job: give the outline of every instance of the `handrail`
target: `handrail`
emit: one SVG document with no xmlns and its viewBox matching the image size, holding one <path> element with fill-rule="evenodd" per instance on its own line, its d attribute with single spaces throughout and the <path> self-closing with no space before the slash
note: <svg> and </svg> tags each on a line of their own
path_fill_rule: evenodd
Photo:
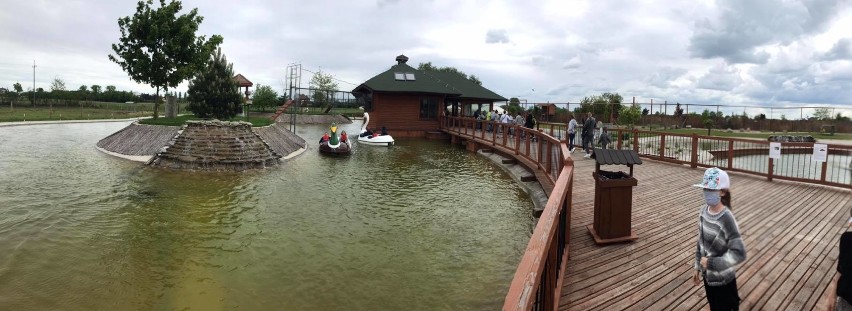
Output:
<svg viewBox="0 0 852 311">
<path fill-rule="evenodd" d="M 441 129 L 448 133 L 498 147 L 520 160 L 535 164 L 530 168 L 545 173 L 547 180 L 552 186 L 545 208 L 534 230 L 524 254 L 518 266 L 504 302 L 503 310 L 557 310 L 569 254 L 569 248 L 574 167 L 566 145 L 552 136 L 535 129 L 529 129 L 519 126 L 469 118 L 451 117 L 441 117 Z M 509 144 L 509 133 L 511 133 L 513 144 Z M 532 153 L 533 141 L 536 149 Z M 504 135 L 497 135 L 501 130 Z M 488 127 L 492 130 L 489 134 Z"/>
</svg>

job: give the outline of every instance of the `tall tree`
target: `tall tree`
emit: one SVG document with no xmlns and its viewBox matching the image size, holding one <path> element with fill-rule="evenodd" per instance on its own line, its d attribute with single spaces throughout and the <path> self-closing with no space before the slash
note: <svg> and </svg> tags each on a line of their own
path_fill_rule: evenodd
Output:
<svg viewBox="0 0 852 311">
<path fill-rule="evenodd" d="M 101 91 L 101 86 L 99 85 L 92 85 L 90 88 L 92 93 L 96 95 L 100 93 Z"/>
<path fill-rule="evenodd" d="M 116 92 L 116 90 L 117 90 L 115 86 L 111 85 L 107 85 L 106 88 L 106 92 L 113 93 L 111 92 Z"/>
<path fill-rule="evenodd" d="M 826 107 L 822 107 L 824 108 L 816 108 L 813 116 L 818 120 L 826 120 L 831 119 L 832 115 L 831 113 L 831 109 Z"/>
<path fill-rule="evenodd" d="M 177 15 L 183 7 L 180 1 L 172 0 L 168 3 L 164 0 L 160 0 L 160 8 L 152 8 L 153 0 L 138 1 L 136 14 L 117 19 L 121 34 L 118 44 L 111 44 L 116 56 L 109 54 L 110 60 L 120 65 L 133 81 L 148 84 L 156 89 L 156 97 L 153 117 L 157 119 L 158 115 L 160 89 L 167 91 L 192 76 L 203 67 L 213 51 L 222 41 L 222 36 L 214 35 L 208 40 L 203 36 L 195 36 L 196 31 L 203 19 L 194 7 L 188 14 Z"/>
<path fill-rule="evenodd" d="M 314 74 L 309 84 L 310 88 L 314 89 L 314 93 L 312 99 L 315 105 L 323 107 L 330 108 L 333 98 L 334 93 L 338 88 L 338 84 L 334 81 L 334 77 L 330 74 L 326 74 L 320 70 Z"/>
<path fill-rule="evenodd" d="M 469 76 L 465 73 L 458 69 L 453 67 L 442 67 L 434 66 L 430 61 L 425 63 L 419 63 L 417 70 L 427 71 L 431 71 L 444 72 L 455 74 L 465 79 L 467 79 L 477 84 L 478 85 L 482 85 L 482 82 L 474 75 Z"/>
<path fill-rule="evenodd" d="M 627 125 L 632 130 L 634 126 L 639 119 L 641 115 L 640 107 L 637 105 L 632 105 L 623 110 L 619 116 L 619 123 Z"/>
<path fill-rule="evenodd" d="M 233 78 L 233 64 L 227 62 L 226 58 L 221 52 L 221 47 L 210 58 L 203 70 L 189 82 L 188 96 L 189 104 L 187 108 L 197 116 L 203 118 L 216 118 L 222 120 L 226 120 L 232 118 L 242 112 L 242 96 L 239 92 L 239 88 L 237 83 Z"/>
<path fill-rule="evenodd" d="M 66 90 L 65 81 L 58 77 L 55 77 L 53 81 L 51 83 L 50 88 L 51 92 L 58 91 L 64 91 Z"/>
<path fill-rule="evenodd" d="M 265 112 L 265 109 L 269 107 L 273 107 L 277 106 L 278 100 L 278 95 L 276 91 L 274 91 L 272 87 L 268 85 L 261 85 L 259 84 L 256 89 L 255 93 L 253 95 L 252 105 L 257 108 L 262 108 Z"/>
<path fill-rule="evenodd" d="M 78 91 L 83 92 L 88 92 L 88 87 L 85 85 L 81 85 L 78 90 Z"/>
</svg>

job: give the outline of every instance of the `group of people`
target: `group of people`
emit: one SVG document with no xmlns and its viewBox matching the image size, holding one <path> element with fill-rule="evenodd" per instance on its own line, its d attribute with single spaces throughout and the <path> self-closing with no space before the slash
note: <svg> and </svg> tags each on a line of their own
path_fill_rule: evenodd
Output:
<svg viewBox="0 0 852 311">
<path fill-rule="evenodd" d="M 342 131 L 340 137 L 340 142 L 343 143 L 348 143 L 348 136 L 346 132 L 344 131 Z M 319 141 L 320 145 L 321 143 L 329 141 L 330 137 L 328 132 L 325 132 L 324 134 Z"/>
<path fill-rule="evenodd" d="M 388 135 L 388 132 L 386 127 L 382 125 L 381 130 L 377 129 L 373 131 L 368 128 L 362 133 L 361 132 L 360 137 L 375 137 Z"/>
<path fill-rule="evenodd" d="M 582 147 L 585 153 L 584 158 L 587 158 L 591 157 L 595 133 L 594 132 L 597 122 L 591 112 L 587 112 L 585 121 L 583 125 L 581 133 Z M 569 151 L 572 153 L 576 150 L 574 142 L 578 125 L 577 121 L 572 114 L 569 117 L 568 127 L 567 125 Z M 598 143 L 602 149 L 606 149 L 607 145 L 611 143 L 611 139 L 606 127 L 602 126 L 600 136 L 599 134 Z"/>
<path fill-rule="evenodd" d="M 479 108 L 473 114 L 473 119 L 484 121 L 493 121 L 486 124 L 486 131 L 490 133 L 495 129 L 493 127 L 494 123 L 498 123 L 510 125 L 514 125 L 520 127 L 525 127 L 531 129 L 536 127 L 536 120 L 532 114 L 519 112 L 513 117 L 509 112 L 505 111 L 502 113 L 496 109 L 493 111 L 489 110 L 483 113 Z M 510 126 L 508 129 L 508 135 L 515 135 L 514 128 Z M 482 123 L 477 122 L 477 129 L 482 129 Z M 520 134 L 525 136 L 523 132 Z"/>
</svg>

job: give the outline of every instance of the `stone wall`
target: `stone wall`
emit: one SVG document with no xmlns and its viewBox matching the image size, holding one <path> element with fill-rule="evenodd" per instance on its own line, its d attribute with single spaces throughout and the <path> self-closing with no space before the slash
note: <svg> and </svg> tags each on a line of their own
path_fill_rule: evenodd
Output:
<svg viewBox="0 0 852 311">
<path fill-rule="evenodd" d="M 153 166 L 177 169 L 204 170 L 242 170 L 256 168 L 262 168 L 278 164 L 281 156 L 276 152 L 259 136 L 252 130 L 250 122 L 224 122 L 215 120 L 213 121 L 188 121 L 167 145 L 148 163 Z"/>
</svg>

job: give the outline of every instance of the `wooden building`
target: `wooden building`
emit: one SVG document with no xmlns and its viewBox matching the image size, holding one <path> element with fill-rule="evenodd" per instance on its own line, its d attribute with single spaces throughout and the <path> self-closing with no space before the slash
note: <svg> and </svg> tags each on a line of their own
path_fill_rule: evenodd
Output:
<svg viewBox="0 0 852 311">
<path fill-rule="evenodd" d="M 478 108 L 482 111 L 493 110 L 495 102 L 506 102 L 507 99 L 457 74 L 433 71 L 421 71 L 406 64 L 408 57 L 401 55 L 396 57 L 397 64 L 361 84 L 351 92 L 361 102 L 366 112 L 370 113 L 370 128 L 386 127 L 391 135 L 403 137 L 420 137 L 439 129 L 439 114 L 471 116 Z"/>
</svg>

